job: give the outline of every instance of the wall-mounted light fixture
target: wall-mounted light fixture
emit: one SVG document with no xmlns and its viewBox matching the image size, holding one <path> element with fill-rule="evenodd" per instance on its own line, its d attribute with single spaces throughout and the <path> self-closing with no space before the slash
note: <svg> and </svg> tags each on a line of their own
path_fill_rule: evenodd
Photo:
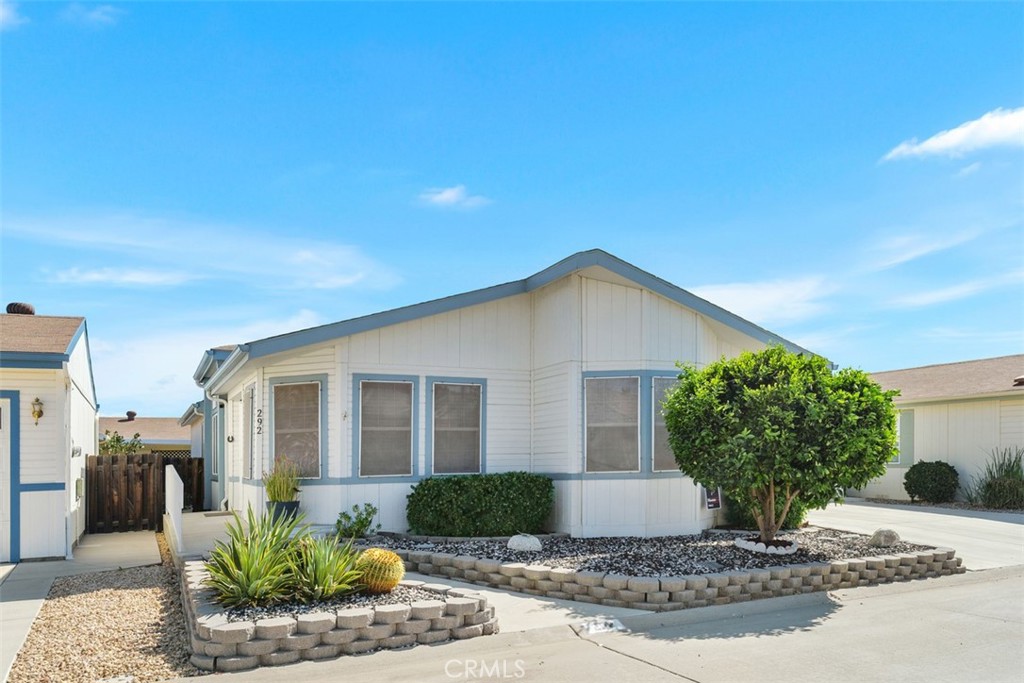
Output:
<svg viewBox="0 0 1024 683">
<path fill-rule="evenodd" d="M 38 420 L 44 415 L 43 408 L 43 403 L 37 396 L 31 404 L 32 408 L 32 415 L 35 420 L 35 424 L 38 425 Z"/>
</svg>

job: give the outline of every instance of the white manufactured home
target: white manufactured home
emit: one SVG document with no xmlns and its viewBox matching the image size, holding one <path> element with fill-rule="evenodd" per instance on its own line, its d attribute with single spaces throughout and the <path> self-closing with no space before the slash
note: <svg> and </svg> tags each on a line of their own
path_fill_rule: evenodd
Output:
<svg viewBox="0 0 1024 683">
<path fill-rule="evenodd" d="M 522 470 L 545 474 L 556 482 L 556 506 L 549 528 L 579 536 L 628 535 L 650 536 L 699 532 L 711 524 L 699 487 L 679 473 L 668 446 L 660 408 L 661 395 L 675 381 L 677 360 L 703 364 L 775 343 L 803 352 L 794 344 L 601 250 L 576 254 L 525 279 L 412 306 L 206 352 L 195 377 L 206 393 L 203 424 L 211 447 L 205 448 L 214 499 L 235 510 L 265 505 L 260 475 L 283 456 L 297 463 L 303 475 L 301 505 L 315 523 L 329 523 L 354 504 L 374 503 L 385 530 L 406 531 L 406 496 L 417 481 L 435 475 Z"/>
<path fill-rule="evenodd" d="M 86 456 L 97 453 L 97 408 L 85 318 L 78 317 L 37 316 L 33 314 L 0 314 L 0 562 L 14 562 L 35 558 L 69 558 L 85 527 L 84 477 Z"/>
<path fill-rule="evenodd" d="M 871 377 L 885 389 L 896 389 L 902 393 L 893 400 L 899 412 L 899 454 L 889 465 L 885 474 L 869 483 L 857 495 L 898 500 L 910 499 L 903 486 L 906 470 L 918 461 L 945 461 L 957 469 L 961 486 L 968 485 L 985 465 L 994 450 L 1024 446 L 1024 354 L 873 373 Z"/>
</svg>

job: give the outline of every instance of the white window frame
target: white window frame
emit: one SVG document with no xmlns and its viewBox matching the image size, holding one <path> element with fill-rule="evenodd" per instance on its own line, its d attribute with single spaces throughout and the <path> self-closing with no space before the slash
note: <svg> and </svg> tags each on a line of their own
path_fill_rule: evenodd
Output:
<svg viewBox="0 0 1024 683">
<path fill-rule="evenodd" d="M 432 407 L 430 419 L 431 439 L 430 459 L 431 463 L 431 474 L 437 474 L 441 476 L 468 474 L 478 474 L 483 472 L 484 462 L 484 404 L 485 396 L 484 385 L 479 382 L 431 381 Z M 437 401 L 436 389 L 439 385 L 454 386 L 476 386 L 479 391 L 479 405 L 477 429 L 477 469 L 463 472 L 437 472 L 437 450 L 436 427 Z"/>
<path fill-rule="evenodd" d="M 219 461 L 222 450 L 221 437 L 221 417 L 219 408 L 215 404 L 211 419 L 211 437 L 212 445 L 211 478 L 219 478 Z"/>
<path fill-rule="evenodd" d="M 416 433 L 415 425 L 416 417 L 416 403 L 417 399 L 416 382 L 404 379 L 359 379 L 359 426 L 358 477 L 363 478 L 409 477 L 414 476 L 416 451 L 415 445 Z M 405 473 L 363 474 L 365 438 L 363 425 L 365 418 L 365 412 L 363 402 L 364 393 L 363 388 L 366 383 L 387 384 L 404 384 L 409 386 L 410 406 L 409 470 Z"/>
<path fill-rule="evenodd" d="M 243 388 L 242 402 L 243 406 L 243 428 L 245 443 L 243 454 L 244 459 L 242 478 L 251 480 L 256 478 L 255 456 L 256 452 L 255 446 L 256 426 L 256 383 L 252 382 Z M 248 410 L 245 409 L 248 401 Z"/>
<path fill-rule="evenodd" d="M 317 476 L 299 476 L 299 480 L 317 480 L 322 478 L 324 465 L 323 461 L 324 447 L 323 436 L 322 412 L 324 408 L 321 404 L 323 400 L 323 383 L 317 379 L 292 381 L 275 382 L 271 387 L 273 405 L 272 416 L 272 434 L 274 446 L 271 455 L 272 465 L 275 469 L 277 465 L 277 435 L 278 431 L 277 418 L 277 400 L 276 391 L 278 387 L 282 387 L 302 385 L 315 385 L 317 404 L 316 408 L 317 442 Z"/>
<path fill-rule="evenodd" d="M 623 374 L 616 375 L 584 377 L 583 406 L 583 448 L 584 454 L 583 473 L 589 475 L 616 475 L 626 473 L 641 473 L 642 443 L 641 433 L 643 402 L 641 377 L 637 375 Z M 628 379 L 636 381 L 636 410 L 636 469 L 627 469 L 596 471 L 588 469 L 589 461 L 587 432 L 588 434 L 587 404 L 588 398 L 587 383 L 593 380 L 610 380 L 613 379 Z"/>
</svg>

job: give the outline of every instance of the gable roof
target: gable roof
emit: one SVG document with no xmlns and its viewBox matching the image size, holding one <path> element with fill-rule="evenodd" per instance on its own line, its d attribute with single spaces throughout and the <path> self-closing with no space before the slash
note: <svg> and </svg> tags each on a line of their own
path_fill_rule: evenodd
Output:
<svg viewBox="0 0 1024 683">
<path fill-rule="evenodd" d="M 21 353 L 69 355 L 84 326 L 85 319 L 81 317 L 47 316 L 16 314 L 0 314 L 0 350 L 4 353 Z"/>
<path fill-rule="evenodd" d="M 99 417 L 99 433 L 104 435 L 107 431 L 116 432 L 129 439 L 136 433 L 140 433 L 140 438 L 143 443 L 151 445 L 186 445 L 190 443 L 190 429 L 180 425 L 178 418 L 168 417 L 137 417 L 131 420 L 120 417 Z"/>
<path fill-rule="evenodd" d="M 933 365 L 875 373 L 870 376 L 885 389 L 898 389 L 901 393 L 895 400 L 900 403 L 919 401 L 930 401 L 957 398 L 968 398 L 1004 394 L 1024 396 L 1024 385 L 1015 386 L 1014 379 L 1024 375 L 1024 354 L 1019 354 L 992 358 Z"/>
<path fill-rule="evenodd" d="M 212 363 L 212 349 L 207 352 L 195 375 L 198 385 L 213 387 L 248 360 L 418 319 L 533 291 L 569 275 L 591 267 L 599 267 L 684 306 L 739 332 L 768 344 L 780 344 L 793 352 L 812 353 L 806 349 L 677 286 L 653 275 L 600 249 L 576 253 L 541 271 L 523 279 L 378 313 L 270 337 L 238 345 L 211 375 L 208 371 Z"/>
</svg>

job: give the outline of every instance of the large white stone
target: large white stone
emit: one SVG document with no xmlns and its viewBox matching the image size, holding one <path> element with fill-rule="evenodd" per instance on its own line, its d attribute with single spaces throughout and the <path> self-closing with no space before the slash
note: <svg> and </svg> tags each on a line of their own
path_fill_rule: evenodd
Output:
<svg viewBox="0 0 1024 683">
<path fill-rule="evenodd" d="M 542 545 L 540 540 L 535 536 L 527 534 L 519 534 L 510 538 L 507 544 L 508 549 L 519 551 L 538 551 L 542 550 Z"/>
<path fill-rule="evenodd" d="M 878 547 L 889 547 L 900 542 L 900 538 L 896 531 L 890 529 L 882 528 L 875 531 L 869 540 L 867 545 Z"/>
</svg>

